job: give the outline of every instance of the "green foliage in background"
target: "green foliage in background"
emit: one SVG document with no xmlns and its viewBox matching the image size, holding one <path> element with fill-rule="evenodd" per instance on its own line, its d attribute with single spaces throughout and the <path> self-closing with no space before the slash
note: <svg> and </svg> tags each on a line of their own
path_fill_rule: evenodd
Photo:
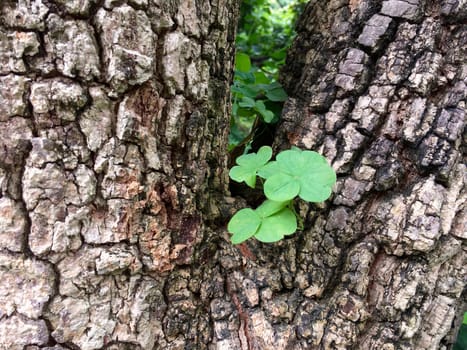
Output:
<svg viewBox="0 0 467 350">
<path fill-rule="evenodd" d="M 252 58 L 253 64 L 265 72 L 271 75 L 273 79 L 277 80 L 278 67 L 284 64 L 287 49 L 290 45 L 294 36 L 294 24 L 298 16 L 301 12 L 307 0 L 243 0 L 241 7 L 241 14 L 236 42 L 238 51 L 246 54 Z"/>
<path fill-rule="evenodd" d="M 271 161 L 272 155 L 272 149 L 268 146 L 262 146 L 257 153 L 244 154 L 236 159 L 237 166 L 232 167 L 229 174 L 232 179 L 238 182 L 245 182 L 250 188 L 255 188 L 257 181 L 257 176 L 264 180 L 264 193 L 267 199 L 256 209 L 246 208 L 240 210 L 233 216 L 228 224 L 228 230 L 232 235 L 231 240 L 233 244 L 239 244 L 252 237 L 264 243 L 276 242 L 288 235 L 292 234 L 298 229 L 297 218 L 293 205 L 293 199 L 297 196 L 308 202 L 321 202 L 327 199 L 331 194 L 332 187 L 336 181 L 336 174 L 324 157 L 313 151 L 304 151 L 296 147 L 281 152 L 277 155 L 276 160 Z"/>
<path fill-rule="evenodd" d="M 234 81 L 231 89 L 232 93 L 232 110 L 231 127 L 229 139 L 229 151 L 247 139 L 251 132 L 255 122 L 277 123 L 281 113 L 283 104 L 287 96 L 281 85 L 277 81 L 279 68 L 284 63 L 287 49 L 290 45 L 294 35 L 293 24 L 306 0 L 246 0 L 242 2 L 241 14 L 236 42 L 237 48 Z"/>
<path fill-rule="evenodd" d="M 232 111 L 231 126 L 229 144 L 231 149 L 243 141 L 250 133 L 252 127 L 257 118 L 266 123 L 276 123 L 279 119 L 283 103 L 286 100 L 287 96 L 280 84 L 269 77 L 263 72 L 251 66 L 250 57 L 243 53 L 237 53 L 236 58 L 236 68 L 235 72 L 234 83 L 231 88 L 232 96 Z"/>
</svg>

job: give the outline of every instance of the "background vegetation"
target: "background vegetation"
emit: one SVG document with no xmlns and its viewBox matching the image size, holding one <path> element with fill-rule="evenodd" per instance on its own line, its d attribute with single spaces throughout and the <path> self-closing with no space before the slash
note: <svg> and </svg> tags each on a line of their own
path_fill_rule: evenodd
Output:
<svg viewBox="0 0 467 350">
<path fill-rule="evenodd" d="M 252 130 L 262 123 L 273 124 L 278 122 L 282 110 L 282 106 L 287 96 L 278 81 L 278 74 L 280 66 L 284 63 L 287 49 L 293 40 L 294 34 L 293 26 L 296 19 L 305 5 L 306 0 L 247 0 L 242 2 L 240 19 L 236 41 L 237 45 L 236 68 L 232 90 L 232 100 L 233 110 L 231 122 L 231 130 L 229 142 L 231 150 L 240 144 L 245 145 L 244 151 L 248 151 L 253 135 Z"/>
</svg>

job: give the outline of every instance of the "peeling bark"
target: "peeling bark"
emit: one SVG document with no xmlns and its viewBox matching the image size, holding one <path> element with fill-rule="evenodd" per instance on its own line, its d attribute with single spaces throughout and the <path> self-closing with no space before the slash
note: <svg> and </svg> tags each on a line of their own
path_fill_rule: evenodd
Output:
<svg viewBox="0 0 467 350">
<path fill-rule="evenodd" d="M 78 0 L 74 1 L 7 0 L 0 3 L 0 271 L 0 349 L 56 350 L 73 349 L 448 349 L 465 306 L 466 247 L 465 180 L 466 27 L 467 8 L 463 2 L 411 0 L 311 1 L 298 24 L 298 34 L 281 76 L 290 96 L 276 138 L 276 150 L 292 145 L 317 150 L 326 155 L 339 175 L 333 197 L 324 204 L 295 203 L 305 222 L 305 229 L 277 244 L 263 244 L 252 240 L 241 246 L 231 246 L 224 224 L 243 200 L 228 197 L 226 148 L 237 1 Z"/>
</svg>

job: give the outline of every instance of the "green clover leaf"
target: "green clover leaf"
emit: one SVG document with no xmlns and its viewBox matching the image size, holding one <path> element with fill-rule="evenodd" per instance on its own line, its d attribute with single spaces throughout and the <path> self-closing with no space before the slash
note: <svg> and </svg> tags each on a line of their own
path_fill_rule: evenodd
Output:
<svg viewBox="0 0 467 350">
<path fill-rule="evenodd" d="M 294 233 L 297 229 L 297 222 L 295 214 L 288 208 L 285 208 L 280 211 L 270 216 L 266 217 L 262 219 L 261 224 L 254 237 L 260 241 L 265 243 L 269 243 L 276 242 L 282 239 L 285 235 L 289 235 Z"/>
<path fill-rule="evenodd" d="M 249 108 L 255 107 L 255 100 L 247 96 L 244 96 L 240 102 L 238 104 L 240 107 Z"/>
<path fill-rule="evenodd" d="M 228 224 L 228 231 L 233 234 L 231 240 L 233 244 L 238 244 L 246 240 L 251 237 L 256 233 L 258 229 L 261 224 L 261 219 L 257 213 L 253 209 L 249 208 L 244 208 L 237 212 L 231 219 Z"/>
<path fill-rule="evenodd" d="M 285 235 L 289 235 L 295 232 L 297 228 L 297 222 L 295 214 L 287 207 L 291 202 L 279 202 L 267 200 L 255 210 L 248 208 L 242 209 L 233 216 L 228 225 L 228 231 L 233 234 L 231 240 L 233 244 L 239 244 L 253 236 L 261 242 L 269 243 L 281 240 Z"/>
<path fill-rule="evenodd" d="M 336 181 L 336 177 L 335 173 L 325 158 L 316 152 L 310 151 L 303 151 L 295 147 L 294 149 L 283 151 L 277 157 L 275 162 L 271 162 L 259 171 L 257 174 L 266 179 L 264 186 L 264 192 L 267 198 L 276 201 L 287 201 L 292 199 L 297 195 L 304 200 L 311 202 L 322 202 L 331 196 L 332 188 Z"/>
<path fill-rule="evenodd" d="M 255 211 L 257 212 L 260 217 L 264 218 L 272 215 L 278 212 L 287 206 L 291 202 L 281 202 L 269 200 L 265 200 Z"/>
<path fill-rule="evenodd" d="M 260 169 L 271 159 L 272 155 L 272 148 L 268 146 L 264 146 L 259 149 L 257 153 L 252 153 L 240 156 L 236 160 L 237 166 L 232 167 L 229 173 L 230 178 L 238 182 L 245 182 L 249 187 L 254 188 L 256 183 L 256 175 L 259 169 Z"/>
<path fill-rule="evenodd" d="M 267 179 L 264 185 L 264 192 L 267 198 L 277 201 L 286 201 L 292 199 L 299 194 L 300 190 L 300 184 L 294 177 L 289 175 L 285 173 L 280 172 L 275 174 Z"/>
<path fill-rule="evenodd" d="M 259 100 L 260 101 L 256 101 L 255 104 L 254 109 L 261 114 L 263 118 L 266 123 L 271 123 L 274 117 L 274 113 L 266 108 L 266 106 L 263 101 Z"/>
<path fill-rule="evenodd" d="M 238 165 L 231 169 L 230 176 L 235 181 L 245 181 L 250 187 L 254 187 L 256 183 L 256 174 L 265 179 L 264 186 L 264 192 L 267 198 L 259 207 L 254 210 L 250 208 L 242 209 L 235 214 L 230 221 L 227 228 L 232 235 L 231 240 L 233 244 L 238 244 L 252 237 L 262 242 L 268 243 L 280 241 L 284 236 L 294 233 L 297 229 L 297 216 L 292 205 L 292 200 L 296 195 L 309 202 L 320 202 L 325 200 L 331 195 L 332 187 L 336 181 L 336 174 L 325 158 L 316 152 L 310 151 L 303 151 L 295 147 L 289 150 L 283 151 L 278 154 L 275 161 L 270 161 L 272 154 L 272 148 L 264 145 L 257 153 L 248 154 L 238 157 L 236 161 Z"/>
<path fill-rule="evenodd" d="M 281 86 L 280 83 L 278 86 L 274 86 L 274 87 L 268 90 L 267 89 L 266 96 L 269 100 L 274 101 L 282 102 L 286 101 L 288 97 L 287 94 Z M 272 83 L 271 86 L 273 85 Z"/>
</svg>

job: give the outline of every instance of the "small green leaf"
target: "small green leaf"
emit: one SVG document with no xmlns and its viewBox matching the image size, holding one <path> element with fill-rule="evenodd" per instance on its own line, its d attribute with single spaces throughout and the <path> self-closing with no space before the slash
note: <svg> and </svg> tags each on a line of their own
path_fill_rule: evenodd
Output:
<svg viewBox="0 0 467 350">
<path fill-rule="evenodd" d="M 251 68 L 251 62 L 250 58 L 247 54 L 241 53 L 237 53 L 235 59 L 235 68 L 240 71 L 243 72 L 249 72 Z"/>
<path fill-rule="evenodd" d="M 244 85 L 240 86 L 236 85 L 232 85 L 231 90 L 232 92 L 237 94 L 241 96 L 238 97 L 245 96 L 247 96 L 252 98 L 256 97 L 257 93 L 256 89 L 253 88 L 249 86 Z"/>
<path fill-rule="evenodd" d="M 257 84 L 269 84 L 270 80 L 263 72 L 255 72 L 254 75 L 255 75 L 256 83 Z"/>
<path fill-rule="evenodd" d="M 251 108 L 255 107 L 255 100 L 247 96 L 244 96 L 240 102 L 237 104 L 241 107 L 247 107 Z"/>
<path fill-rule="evenodd" d="M 278 88 L 282 88 L 282 86 L 279 82 L 275 81 L 269 84 L 268 85 L 266 90 L 273 90 Z"/>
<path fill-rule="evenodd" d="M 287 174 L 282 172 L 269 177 L 266 181 L 264 185 L 264 192 L 267 198 L 276 201 L 287 201 L 292 199 L 299 193 L 300 189 L 300 184 L 296 179 L 291 176 Z"/>
<path fill-rule="evenodd" d="M 453 347 L 452 350 L 463 350 L 467 349 L 467 324 L 463 323 L 460 328 L 458 334 L 456 342 Z"/>
<path fill-rule="evenodd" d="M 239 106 L 237 103 L 233 103 L 232 106 L 232 113 L 233 115 L 237 115 Z"/>
<path fill-rule="evenodd" d="M 230 178 L 238 182 L 245 182 L 249 187 L 254 188 L 256 184 L 256 172 L 251 170 L 251 168 L 240 166 L 235 166 L 233 167 L 232 167 L 229 173 Z"/>
<path fill-rule="evenodd" d="M 305 172 L 309 165 L 303 157 L 302 154 L 302 150 L 298 149 L 292 149 L 288 150 L 284 150 L 277 155 L 276 159 L 282 171 L 292 175 L 297 176 Z"/>
<path fill-rule="evenodd" d="M 336 181 L 336 176 L 334 171 L 329 165 L 324 157 L 317 153 L 312 151 L 303 151 L 297 148 L 280 152 L 274 161 L 259 170 L 258 174 L 266 179 L 264 186 L 264 192 L 268 199 L 279 201 L 284 201 L 292 199 L 297 194 L 303 199 L 310 202 L 321 202 L 327 199 L 331 195 L 332 187 Z"/>
<path fill-rule="evenodd" d="M 286 235 L 292 234 L 296 231 L 297 227 L 297 223 L 295 215 L 290 209 L 285 208 L 280 211 L 270 216 L 263 218 L 261 224 L 254 237 L 260 241 L 265 243 L 276 242 L 283 238 L 285 234 Z"/>
<path fill-rule="evenodd" d="M 234 73 L 234 84 L 237 85 L 241 85 L 246 83 L 250 84 L 254 84 L 255 82 L 255 77 L 254 73 L 250 71 L 246 72 L 235 69 Z"/>
<path fill-rule="evenodd" d="M 322 202 L 329 198 L 332 193 L 331 186 L 321 186 L 318 184 L 311 182 L 306 178 L 302 178 L 300 182 L 300 186 L 299 197 L 309 202 Z"/>
<path fill-rule="evenodd" d="M 272 215 L 276 213 L 284 208 L 290 203 L 289 201 L 281 202 L 274 201 L 270 200 L 266 200 L 255 210 L 260 217 L 264 218 Z"/>
<path fill-rule="evenodd" d="M 260 100 L 259 100 L 255 102 L 255 107 L 254 105 L 255 110 L 259 112 L 262 116 L 265 122 L 270 123 L 274 118 L 274 114 L 266 108 L 264 101 Z"/>
<path fill-rule="evenodd" d="M 252 121 L 256 118 L 256 113 L 249 108 L 245 108 L 240 107 L 237 111 L 237 116 L 242 117 L 250 118 L 254 119 Z"/>
<path fill-rule="evenodd" d="M 301 187 L 299 195 L 302 199 L 312 202 L 321 202 L 329 198 L 332 192 L 332 187 L 336 181 L 336 175 L 333 169 L 328 164 L 326 159 L 318 153 L 310 151 L 304 151 L 302 155 L 305 161 L 312 165 L 304 172 L 300 178 L 300 183 Z"/>
<path fill-rule="evenodd" d="M 259 149 L 257 153 L 253 153 L 247 154 L 241 156 L 236 159 L 237 166 L 232 167 L 229 173 L 230 178 L 238 182 L 244 182 L 250 187 L 254 188 L 256 183 L 256 177 L 258 170 L 264 166 L 269 160 L 272 156 L 272 148 L 268 146 L 264 146 Z"/>
<path fill-rule="evenodd" d="M 264 122 L 269 123 L 271 123 L 273 121 L 274 117 L 274 113 L 268 110 L 263 110 L 265 111 L 260 111 L 260 113 L 263 117 Z"/>
<path fill-rule="evenodd" d="M 258 171 L 258 175 L 263 178 L 266 179 L 280 172 L 280 168 L 277 163 L 278 162 L 273 161 L 266 164 L 261 168 Z"/>
<path fill-rule="evenodd" d="M 256 101 L 255 105 L 255 109 L 261 114 L 263 118 L 266 123 L 270 123 L 274 118 L 274 115 L 272 111 L 267 110 L 265 105 L 263 101 Z"/>
<path fill-rule="evenodd" d="M 272 156 L 272 151 L 271 147 L 267 146 L 262 146 L 258 151 L 257 153 L 252 153 L 244 155 L 241 156 L 236 159 L 237 164 L 241 165 L 241 166 L 258 168 L 259 163 L 261 167 L 269 161 Z"/>
<path fill-rule="evenodd" d="M 229 232 L 233 234 L 231 240 L 233 244 L 238 244 L 246 240 L 254 235 L 258 229 L 261 224 L 261 218 L 257 215 L 253 209 L 249 208 L 244 208 L 237 212 L 231 219 L 228 224 L 227 228 Z"/>
<path fill-rule="evenodd" d="M 282 87 L 279 87 L 272 90 L 270 90 L 266 92 L 266 96 L 269 100 L 277 102 L 281 102 L 286 101 L 287 97 L 288 97 L 286 93 Z"/>
<path fill-rule="evenodd" d="M 255 106 L 254 106 L 257 111 L 267 110 L 266 109 L 264 102 L 260 100 L 256 101 L 255 102 Z"/>
<path fill-rule="evenodd" d="M 286 47 L 281 49 L 277 50 L 271 53 L 271 57 L 277 60 L 280 60 L 285 59 L 287 51 Z"/>
<path fill-rule="evenodd" d="M 231 239 L 234 244 L 240 243 L 253 236 L 261 242 L 275 242 L 296 231 L 297 227 L 297 217 L 291 205 L 291 200 L 298 195 L 306 201 L 317 202 L 323 201 L 331 195 L 332 187 L 336 181 L 336 175 L 324 157 L 314 151 L 304 151 L 295 147 L 278 154 L 275 161 L 270 161 L 272 154 L 272 149 L 268 146 L 262 146 L 257 153 L 246 154 L 237 158 L 237 166 L 233 167 L 230 172 L 231 178 L 237 181 L 245 181 L 249 186 L 254 187 L 257 175 L 265 178 L 264 191 L 267 199 L 255 210 L 249 208 L 241 210 L 229 221 L 228 229 L 233 235 Z"/>
</svg>

